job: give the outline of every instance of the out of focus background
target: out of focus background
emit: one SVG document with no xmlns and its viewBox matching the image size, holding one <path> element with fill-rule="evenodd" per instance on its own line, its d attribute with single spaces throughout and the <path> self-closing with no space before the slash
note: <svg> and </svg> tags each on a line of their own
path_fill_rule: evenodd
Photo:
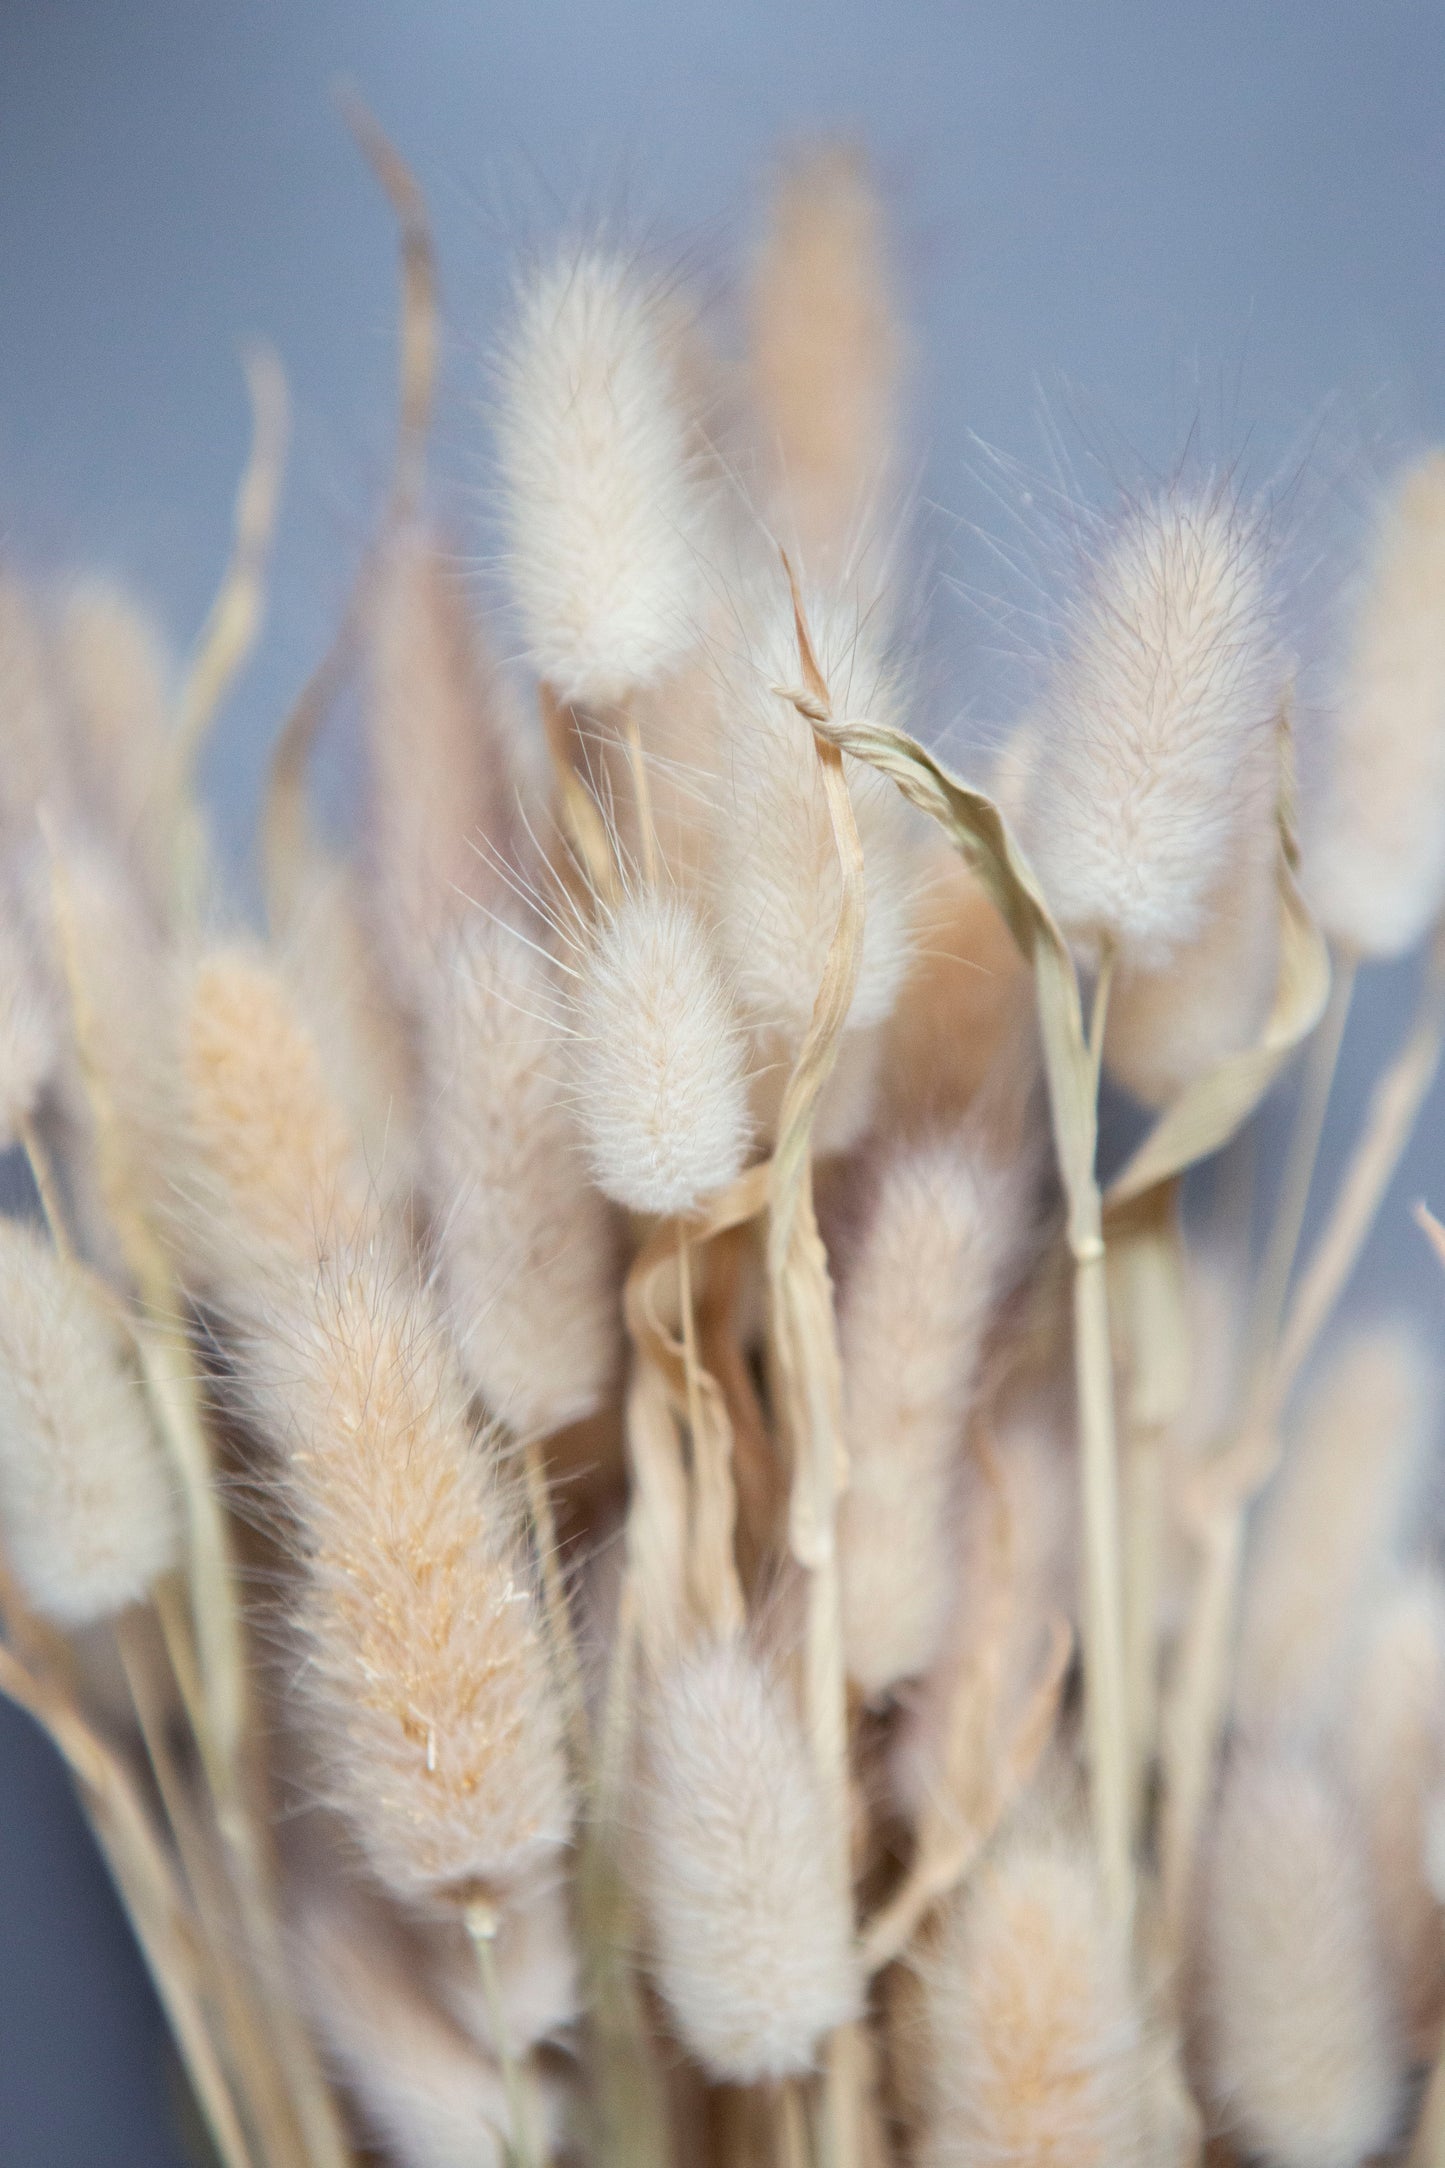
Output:
<svg viewBox="0 0 1445 2168">
<path fill-rule="evenodd" d="M 792 140 L 828 131 L 864 145 L 889 201 L 914 352 L 917 578 L 927 603 L 929 726 L 967 748 L 1006 724 L 1008 652 L 1019 640 L 1016 557 L 1051 489 L 1168 472 L 1182 454 L 1238 461 L 1302 537 L 1295 554 L 1303 636 L 1329 635 L 1328 587 L 1381 474 L 1445 428 L 1445 13 L 1435 0 L 1215 0 L 1197 9 L 1076 0 L 702 0 L 303 0 L 0 0 L 0 546 L 32 566 L 101 568 L 147 597 L 182 654 L 204 615 L 222 564 L 248 426 L 239 355 L 259 335 L 280 351 L 294 398 L 294 438 L 265 643 L 225 714 L 209 762 L 210 791 L 237 885 L 270 737 L 333 629 L 388 468 L 395 332 L 393 225 L 333 103 L 342 80 L 363 96 L 426 187 L 443 267 L 447 347 L 436 461 L 463 516 L 484 481 L 483 362 L 513 247 L 578 214 L 622 220 L 716 297 L 744 260 L 769 167 Z M 162 2031 L 140 1965 L 55 1763 L 25 1720 L 0 1707 L 0 2164 L 53 2168 L 94 2160 L 157 2168 L 180 2162 Z M 1445 1335 L 1445 1290 L 1406 1209 L 1421 1194 L 1445 1207 L 1445 1095 L 1436 1092 L 1352 1299 L 1404 1303 Z M 1411 970 L 1366 973 L 1325 1148 L 1338 1161 L 1375 1062 L 1404 1025 Z"/>
</svg>

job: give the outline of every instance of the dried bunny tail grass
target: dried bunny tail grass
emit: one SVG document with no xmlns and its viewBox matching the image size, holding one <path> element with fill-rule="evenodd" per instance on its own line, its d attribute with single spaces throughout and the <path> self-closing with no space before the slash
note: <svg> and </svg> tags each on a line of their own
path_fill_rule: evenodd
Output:
<svg viewBox="0 0 1445 2168">
<path fill-rule="evenodd" d="M 29 936 L 29 929 L 8 884 L 0 883 L 0 1151 L 11 1148 L 56 1071 L 60 1056 L 59 1028 L 55 1002 Z"/>
<path fill-rule="evenodd" d="M 795 159 L 780 176 L 770 206 L 769 225 L 755 263 L 750 294 L 751 380 L 764 451 L 776 465 L 780 490 L 805 561 L 817 565 L 851 533 L 893 468 L 903 344 L 886 264 L 881 206 L 861 154 L 843 145 L 822 145 Z"/>
<path fill-rule="evenodd" d="M 295 1934 L 305 2002 L 329 2057 L 356 2104 L 368 2132 L 399 2168 L 505 2168 L 511 2157 L 509 2108 L 501 2070 L 458 2026 L 428 2000 L 403 1951 L 377 1938 L 369 1911 L 355 1911 L 336 1894 L 305 1899 Z M 542 2127 L 533 2133 L 549 2152 L 560 2136 L 562 2096 L 554 2084 L 532 2088 L 533 2106 L 540 2108 Z"/>
<path fill-rule="evenodd" d="M 468 607 L 459 568 L 436 534 L 408 525 L 391 536 L 378 568 L 367 619 L 369 669 L 366 700 L 367 777 L 364 837 L 366 911 L 395 995 L 410 1012 L 420 1003 L 444 942 L 473 900 L 495 891 L 499 883 L 478 845 L 507 857 L 516 820 L 517 781 L 511 749 L 518 730 L 506 689 Z"/>
<path fill-rule="evenodd" d="M 1400 1536 L 1431 1427 L 1435 1396 L 1435 1373 L 1424 1348 L 1406 1325 L 1385 1323 L 1355 1330 L 1336 1351 L 1298 1417 L 1282 1467 L 1260 1506 L 1252 1536 L 1242 1602 L 1235 1705 L 1236 1720 L 1252 1733 L 1307 1733 L 1326 1719 L 1340 1688 L 1365 1607 L 1378 1588 Z"/>
<path fill-rule="evenodd" d="M 1128 509 L 1072 603 L 1041 708 L 1042 743 L 1029 795 L 1026 841 L 1050 901 L 1067 933 L 1089 947 L 1111 943 L 1128 963 L 1156 969 L 1199 932 L 1238 824 L 1273 783 L 1272 730 L 1281 695 L 1282 670 L 1269 616 L 1264 527 L 1217 490 L 1191 498 L 1173 493 Z"/>
<path fill-rule="evenodd" d="M 1032 1232 L 1028 1166 L 1002 1167 L 965 1131 L 897 1150 L 881 1167 L 873 1206 L 843 1280 L 839 1322 L 849 1486 L 840 1504 L 838 1534 L 843 1631 L 849 1675 L 871 1700 L 929 1667 L 944 1633 L 956 1574 L 954 1493 L 985 1334 L 997 1301 L 1018 1268 Z"/>
<path fill-rule="evenodd" d="M 672 895 L 642 890 L 625 896 L 600 920 L 579 959 L 570 1015 L 577 1114 L 594 1174 L 603 1192 L 634 1210 L 669 1215 L 685 1212 L 730 1182 L 745 1162 L 749 1141 L 745 1049 L 705 926 L 693 908 Z"/>
<path fill-rule="evenodd" d="M 1226 2127 L 1273 2168 L 1349 2168 L 1388 2145 L 1400 2110 L 1403 2066 L 1371 1911 L 1359 1838 L 1340 1799 L 1316 1767 L 1278 1752 L 1244 1752 L 1229 1765 L 1218 1801 L 1200 1898 L 1196 2026 L 1209 2097 Z"/>
<path fill-rule="evenodd" d="M 719 652 L 718 770 L 711 789 L 714 897 L 720 940 L 744 1006 L 761 1029 L 794 1048 L 808 1025 L 841 905 L 837 853 L 808 725 L 784 693 L 800 682 L 796 629 L 787 584 L 773 572 L 745 584 L 737 599 L 732 652 Z M 891 782 L 850 762 L 845 765 L 865 864 L 866 914 L 861 959 L 848 1026 L 859 1030 L 882 1023 L 893 1007 L 909 958 L 915 907 L 915 830 L 908 809 Z M 887 723 L 900 721 L 901 690 L 854 602 L 839 592 L 803 596 L 804 617 L 836 715 Z"/>
<path fill-rule="evenodd" d="M 156 1578 L 177 1562 L 179 1522 L 166 1466 L 111 1316 L 79 1268 L 57 1254 L 33 1228 L 5 1219 L 0 1222 L 0 1513 L 8 1559 L 36 1611 L 66 1628 L 86 1626 L 143 1599 Z"/>
<path fill-rule="evenodd" d="M 1112 1076 L 1147 1107 L 1163 1107 L 1196 1079 L 1257 1041 L 1273 1001 L 1278 955 L 1274 827 L 1268 808 L 1261 802 L 1233 840 L 1224 873 L 1206 903 L 1203 923 L 1163 970 L 1128 969 L 1114 976 L 1107 1017 L 1105 1063 Z"/>
<path fill-rule="evenodd" d="M 996 2163 L 1057 2164 L 1057 2168 L 1143 2168 L 1147 2106 L 1144 2032 L 1131 1985 L 1128 1950 L 1109 1915 L 1087 1847 L 1060 1828 L 1031 1829 L 1027 1823 L 992 1851 L 946 1913 L 939 1941 L 926 1960 L 925 2003 L 931 2074 L 919 2168 L 990 2168 Z"/>
<path fill-rule="evenodd" d="M 70 804 L 73 795 L 66 778 L 69 766 L 64 715 L 41 617 L 30 591 L 0 559 L 0 755 L 0 829 L 24 844 L 33 837 L 36 810 Z"/>
<path fill-rule="evenodd" d="M 278 969 L 254 949 L 236 945 L 204 954 L 191 972 L 180 1001 L 180 1053 L 187 1122 L 180 1142 L 177 1187 L 193 1253 L 228 1305 L 247 1306 L 249 1276 L 271 1264 L 304 1266 L 328 1232 L 343 1235 L 360 1224 L 366 1193 L 357 1171 L 354 1133 L 327 1080 L 320 1054 Z"/>
<path fill-rule="evenodd" d="M 159 631 L 131 598 L 106 580 L 93 578 L 76 581 L 61 598 L 57 626 L 60 669 L 84 759 L 82 779 L 90 806 L 112 835 L 131 852 L 155 901 L 164 897 L 170 874 L 160 855 L 165 843 L 159 824 L 167 810 L 161 797 L 168 754 L 171 660 Z"/>
<path fill-rule="evenodd" d="M 505 509 L 510 579 L 536 672 L 565 700 L 607 705 L 667 675 L 692 645 L 702 597 L 709 506 L 692 424 L 685 409 L 664 302 L 637 264 L 596 249 L 568 250 L 519 281 L 514 321 L 500 364 L 497 439 Z"/>
<path fill-rule="evenodd" d="M 319 1739 L 315 1784 L 349 1826 L 376 1878 L 405 1901 L 444 1907 L 477 1883 L 509 1884 L 533 1870 L 567 1841 L 572 1816 L 558 1713 L 515 1514 L 489 1442 L 476 1436 L 462 1379 L 417 1286 L 369 1249 L 316 1261 L 298 1273 L 269 1330 L 259 1324 L 236 1354 L 240 1386 L 278 1451 L 273 1484 L 294 1530 L 302 1568 L 287 1623 L 303 1655 L 297 1683 Z"/>
<path fill-rule="evenodd" d="M 1361 598 L 1352 647 L 1338 692 L 1336 739 L 1330 776 L 1305 862 L 1311 896 L 1325 929 L 1343 946 L 1365 956 L 1397 956 L 1416 944 L 1445 902 L 1445 620 L 1439 602 L 1445 587 L 1445 452 L 1435 452 L 1407 471 L 1382 509 L 1372 566 Z"/>
<path fill-rule="evenodd" d="M 562 1885 L 551 1881 L 525 1886 L 513 1893 L 501 1915 L 494 1947 L 497 1978 L 510 2052 L 521 2053 L 540 2043 L 564 2040 L 583 2012 L 582 1982 L 567 1893 Z M 445 1948 L 436 1952 L 434 1971 L 437 1997 L 457 2023 L 489 2053 L 498 2051 L 491 2011 L 472 1948 L 463 1931 L 448 1932 Z"/>
<path fill-rule="evenodd" d="M 454 955 L 429 989 L 426 1040 L 428 1122 L 425 1126 L 426 1184 L 436 1218 L 440 1284 L 466 1372 L 489 1408 L 523 1434 L 543 1434 L 595 1410 L 618 1368 L 620 1331 L 615 1236 L 605 1204 L 586 1178 L 577 1128 L 567 1098 L 566 1052 L 555 967 L 519 926 L 475 916 L 460 930 Z M 629 1040 L 636 1026 L 630 1015 L 622 1024 Z"/>
<path fill-rule="evenodd" d="M 779 1684 L 743 1644 L 724 1640 L 682 1656 L 652 1687 L 643 1709 L 644 1783 L 638 1853 L 659 1983 L 685 2045 L 717 2079 L 747 2084 L 810 2070 L 825 2035 L 857 2014 L 858 1998 L 846 1896 L 834 1886 L 819 1833 L 828 1820 L 801 1727 Z"/>
<path fill-rule="evenodd" d="M 1445 1918 L 1428 1868 L 1430 1806 L 1445 1779 L 1445 1585 L 1434 1568 L 1420 1566 L 1401 1572 L 1374 1609 L 1358 1669 L 1334 1729 L 1335 1753 L 1364 1829 L 1372 1871 L 1372 1892 L 1396 2005 L 1404 2013 L 1411 2038 L 1422 2058 L 1431 2052 L 1434 2031 L 1445 2011 Z"/>
</svg>

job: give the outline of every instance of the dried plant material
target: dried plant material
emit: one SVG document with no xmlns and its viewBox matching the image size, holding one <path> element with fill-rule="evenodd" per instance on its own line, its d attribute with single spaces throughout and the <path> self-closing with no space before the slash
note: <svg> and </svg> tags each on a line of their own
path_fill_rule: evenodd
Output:
<svg viewBox="0 0 1445 2168">
<path fill-rule="evenodd" d="M 682 401 L 663 298 L 634 261 L 581 247 L 540 265 L 519 284 L 513 324 L 500 362 L 497 440 L 507 524 L 507 566 L 536 673 L 565 701 L 611 705 L 635 688 L 653 685 L 682 660 L 694 638 L 701 608 L 709 506 L 692 425 Z"/>
<path fill-rule="evenodd" d="M 1004 2162 L 1037 2168 L 1123 2168 L 1144 2161 L 1144 2035 L 1130 1980 L 1127 1948 L 1105 1902 L 1086 1849 L 1059 1830 L 1021 1830 L 991 1853 L 949 1912 L 925 1971 L 926 2019 L 931 2052 L 928 2106 L 919 2157 L 925 2168 L 977 2168 Z"/>
<path fill-rule="evenodd" d="M 485 853 L 509 855 L 517 782 L 510 750 L 516 726 L 506 691 L 468 610 L 460 565 L 434 533 L 413 525 L 389 536 L 377 566 L 365 620 L 368 672 L 365 706 L 367 795 L 364 827 L 366 912 L 395 996 L 413 1013 L 422 1000 L 470 899 L 492 898 L 501 884 Z"/>
<path fill-rule="evenodd" d="M 777 472 L 778 490 L 805 566 L 827 568 L 891 479 L 896 451 L 897 412 L 903 348 L 884 248 L 881 207 L 861 153 L 826 143 L 792 160 L 775 182 L 767 229 L 753 269 L 750 297 L 750 377 L 764 452 Z"/>
<path fill-rule="evenodd" d="M 1235 1691 L 1235 1720 L 1255 1735 L 1310 1734 L 1325 1720 L 1357 1641 L 1363 1613 L 1377 1591 L 1405 1529 L 1425 1445 L 1432 1432 L 1433 1372 L 1417 1338 L 1397 1326 L 1358 1330 L 1334 1352 L 1296 1423 L 1281 1467 L 1257 1514 L 1244 1581 Z"/>
<path fill-rule="evenodd" d="M 870 1700 L 927 1669 L 941 1644 L 956 1572 L 954 1490 L 985 1334 L 997 1301 L 1020 1264 L 1030 1236 L 1027 1167 L 1000 1167 L 974 1137 L 955 1132 L 895 1155 L 881 1167 L 876 1198 L 843 1286 L 839 1323 L 850 1487 L 840 1503 L 838 1529 L 843 1627 L 849 1675 Z"/>
<path fill-rule="evenodd" d="M 850 1922 L 817 1839 L 826 1818 L 804 1736 L 778 1684 L 740 1642 L 713 1644 L 682 1658 L 650 1691 L 645 1714 L 645 1788 L 639 1860 L 660 1983 L 684 2043 L 716 2077 L 744 2084 L 811 2069 L 824 2037 L 857 2013 L 857 1989 L 850 1949 Z"/>
<path fill-rule="evenodd" d="M 59 1022 L 54 1001 L 15 899 L 0 891 L 0 1150 L 7 1150 L 19 1139 L 60 1060 Z"/>
<path fill-rule="evenodd" d="M 634 1210 L 672 1215 L 690 1211 L 740 1172 L 749 1140 L 744 1048 L 703 923 L 692 909 L 677 898 L 645 889 L 626 896 L 604 915 L 580 959 L 571 1016 L 577 1112 L 594 1174 L 604 1192 Z"/>
<path fill-rule="evenodd" d="M 1274 861 L 1277 842 L 1273 821 L 1261 805 L 1259 818 L 1243 828 L 1231 846 L 1225 872 L 1205 906 L 1202 924 L 1163 971 L 1120 970 L 1111 988 L 1104 1061 L 1111 1075 L 1147 1107 L 1168 1105 L 1188 1086 L 1259 1043 L 1274 998 L 1278 967 L 1278 918 Z"/>
<path fill-rule="evenodd" d="M 496 1941 L 496 1965 L 510 2048 L 519 2054 L 543 2042 L 565 2042 L 583 2014 L 582 1985 L 570 1909 L 563 1886 L 549 1880 L 514 1891 L 501 1916 Z M 471 1950 L 462 1946 L 462 1938 L 449 1936 L 445 1952 L 438 1951 L 434 1966 L 437 1996 L 468 2034 L 492 2054 L 497 2052 L 493 2023 Z"/>
<path fill-rule="evenodd" d="M 460 1378 L 417 1290 L 371 1251 L 343 1251 L 300 1274 L 289 1306 L 251 1334 L 243 1353 L 242 1382 L 258 1418 L 278 1445 L 276 1483 L 295 1530 L 303 1571 L 288 1622 L 306 1659 L 298 1682 L 322 1751 L 315 1757 L 315 1785 L 342 1816 L 382 1884 L 409 1901 L 442 1905 L 479 1882 L 505 1884 L 534 1869 L 566 1842 L 572 1817 L 561 1728 L 515 1519 L 487 1443 L 475 1436 Z"/>
<path fill-rule="evenodd" d="M 133 600 L 102 579 L 74 581 L 62 598 L 57 625 L 58 662 L 73 727 L 82 752 L 84 792 L 95 816 L 126 850 L 157 906 L 168 894 L 169 869 L 161 826 L 169 730 L 171 661 L 159 632 Z"/>
<path fill-rule="evenodd" d="M 521 1434 L 543 1435 L 594 1411 L 618 1366 L 620 1329 L 612 1226 L 604 1203 L 587 1178 L 580 1134 L 571 1108 L 558 974 L 530 936 L 507 920 L 472 918 L 460 931 L 446 971 L 428 990 L 426 1182 L 436 1220 L 441 1290 L 467 1373 L 488 1407 Z"/>
<path fill-rule="evenodd" d="M 1395 957 L 1418 943 L 1445 903 L 1445 632 L 1438 600 L 1445 581 L 1445 453 L 1434 452 L 1404 473 L 1382 509 L 1373 558 L 1360 600 L 1353 642 L 1339 690 L 1333 763 L 1308 856 L 1310 891 L 1324 926 L 1337 942 L 1363 956 Z"/>
<path fill-rule="evenodd" d="M 1438 1873 L 1439 1853 L 1432 1849 L 1433 1812 L 1445 1783 L 1445 1587 L 1434 1568 L 1422 1565 L 1400 1572 L 1373 1608 L 1357 1669 L 1333 1727 L 1335 1751 L 1364 1830 L 1372 1876 L 1372 1892 L 1394 1998 L 1420 2060 L 1431 2053 L 1445 2008 L 1445 1924 Z"/>
<path fill-rule="evenodd" d="M 1106 943 L 1133 966 L 1160 967 L 1198 934 L 1239 823 L 1269 803 L 1273 788 L 1272 737 L 1283 675 L 1269 618 L 1263 526 L 1217 487 L 1193 499 L 1175 494 L 1129 508 L 1070 606 L 1059 655 L 1041 703 L 1041 748 L 1023 830 L 1046 893 L 1069 938 L 1095 949 Z"/>
<path fill-rule="evenodd" d="M 786 695 L 799 681 L 796 636 L 786 587 L 772 569 L 736 597 L 736 624 L 719 655 L 718 772 L 710 783 L 716 913 L 721 945 L 741 1003 L 760 1028 L 795 1049 L 809 1021 L 841 906 L 837 854 L 807 722 Z M 848 763 L 849 792 L 863 850 L 866 908 L 857 983 L 847 1021 L 853 1031 L 879 1024 L 890 1012 L 907 965 L 913 916 L 913 838 L 905 810 L 877 776 Z M 803 610 L 835 714 L 891 721 L 902 706 L 901 688 L 855 598 L 835 592 L 804 595 Z"/>
<path fill-rule="evenodd" d="M 334 1898 L 311 1899 L 303 1912 L 298 1932 L 307 1999 L 322 2037 L 372 2136 L 398 2168 L 504 2168 L 513 2157 L 507 2096 L 500 2068 L 426 1997 L 404 1962 Z M 532 2105 L 542 2126 L 531 2135 L 549 2150 L 559 2133 L 561 2097 L 552 2085 L 532 2089 Z"/>
<path fill-rule="evenodd" d="M 34 1228 L 0 1220 L 0 1511 L 6 1552 L 34 1610 L 64 1627 L 82 1627 L 145 1599 L 153 1581 L 177 1562 L 179 1523 L 169 1474 L 111 1315 L 78 1266 L 56 1254 Z"/>
<path fill-rule="evenodd" d="M 54 810 L 70 802 L 64 718 L 42 618 L 33 595 L 17 576 L 0 561 L 0 725 L 3 729 L 5 759 L 0 765 L 0 826 L 13 843 L 27 844 L 34 838 L 37 810 Z"/>
<path fill-rule="evenodd" d="M 1271 1752 L 1245 1753 L 1231 1762 L 1216 1812 L 1199 1912 L 1200 1947 L 1196 2021 L 1212 2106 L 1232 2134 L 1273 2168 L 1350 2168 L 1389 2145 L 1402 2107 L 1403 2060 L 1370 1907 L 1359 1835 L 1329 1783 L 1311 1764 Z"/>
</svg>

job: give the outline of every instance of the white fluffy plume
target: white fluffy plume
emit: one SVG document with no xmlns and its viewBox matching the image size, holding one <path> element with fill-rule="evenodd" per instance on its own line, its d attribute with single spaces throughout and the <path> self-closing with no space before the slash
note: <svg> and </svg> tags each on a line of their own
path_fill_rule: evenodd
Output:
<svg viewBox="0 0 1445 2168">
<path fill-rule="evenodd" d="M 663 300 L 636 265 L 599 250 L 567 252 L 534 272 L 518 289 L 515 321 L 502 359 L 497 437 L 506 508 L 510 574 L 533 664 L 563 699 L 606 704 L 663 676 L 680 661 L 696 634 L 707 505 L 691 427 L 681 397 Z"/>
<path fill-rule="evenodd" d="M 1061 925 L 1086 946 L 1110 940 L 1132 964 L 1160 965 L 1200 930 L 1208 897 L 1242 813 L 1271 784 L 1271 728 L 1281 693 L 1280 661 L 1270 624 L 1263 531 L 1217 491 L 1193 499 L 1171 494 L 1130 509 L 1075 597 L 1043 699 L 1038 767 L 1028 792 L 1027 844 Z"/>
<path fill-rule="evenodd" d="M 84 1626 L 145 1598 L 153 1581 L 176 1562 L 180 1531 L 169 1473 L 112 1319 L 80 1269 L 58 1255 L 34 1228 L 0 1219 L 0 1518 L 10 1562 L 36 1611 L 66 1627 Z"/>
<path fill-rule="evenodd" d="M 1445 453 L 1437 452 L 1407 471 L 1382 513 L 1372 566 L 1362 596 L 1351 650 L 1337 698 L 1337 735 L 1328 787 L 1306 862 L 1313 902 L 1325 927 L 1339 942 L 1366 956 L 1397 956 L 1415 944 L 1445 902 L 1445 583 Z"/>
<path fill-rule="evenodd" d="M 581 959 L 571 1023 L 578 1113 L 596 1179 L 605 1193 L 634 1210 L 664 1214 L 684 1212 L 729 1182 L 742 1168 L 749 1138 L 744 1047 L 704 924 L 688 903 L 669 895 L 643 890 L 627 896 L 603 918 Z"/>
<path fill-rule="evenodd" d="M 639 1857 L 660 1984 L 685 2043 L 716 2077 L 746 2084 L 811 2068 L 823 2035 L 856 2014 L 857 2000 L 845 1894 L 834 1886 L 820 1834 L 828 1819 L 802 1731 L 778 1684 L 742 1644 L 724 1641 L 684 1657 L 656 1684 L 645 1718 L 646 1776 Z"/>
</svg>

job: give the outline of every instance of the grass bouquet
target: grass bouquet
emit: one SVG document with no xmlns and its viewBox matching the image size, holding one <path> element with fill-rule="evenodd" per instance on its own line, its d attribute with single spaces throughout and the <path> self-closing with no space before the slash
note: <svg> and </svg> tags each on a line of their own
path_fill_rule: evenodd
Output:
<svg viewBox="0 0 1445 2168">
<path fill-rule="evenodd" d="M 226 909 L 192 783 L 208 724 L 255 632 L 280 461 L 282 384 L 262 361 L 233 563 L 178 694 L 144 616 L 103 583 L 0 576 L 0 1118 L 30 1163 L 37 1209 L 0 1224 L 1 1683 L 65 1756 L 156 1981 L 214 2157 L 228 2168 L 544 2168 L 1002 2168 L 1445 2163 L 1445 1580 L 1430 1514 L 1431 1364 L 1402 1322 L 1327 1328 L 1439 1061 L 1445 998 L 1445 457 L 1400 475 L 1336 621 L 1347 626 L 1298 839 L 1278 520 L 1217 474 L 1071 512 L 1031 695 L 986 790 L 963 783 L 912 735 L 904 562 L 857 540 L 895 505 L 901 338 L 866 176 L 833 150 L 787 167 L 732 330 L 711 341 L 680 283 L 600 239 L 536 250 L 519 271 L 488 382 L 503 609 L 490 630 L 423 477 L 437 329 L 424 207 L 397 156 L 358 118 L 402 232 L 400 420 L 393 480 L 334 644 L 277 739 L 262 834 L 265 937 Z M 1379 1081 L 1337 1187 L 1312 1179 L 1334 1062 L 1359 966 L 1426 948 L 1417 1015 Z M 345 848 L 310 811 L 309 752 L 325 720 L 357 729 L 364 783 Z M 1295 1123 L 1283 1170 L 1251 1197 L 1246 1125 L 1288 1067 Z M 1139 1109 L 1133 1148 L 1102 1176 L 1096 1138 L 1103 1077 Z M 1189 1170 L 1226 1152 L 1212 1210 L 1181 1208 Z"/>
</svg>

